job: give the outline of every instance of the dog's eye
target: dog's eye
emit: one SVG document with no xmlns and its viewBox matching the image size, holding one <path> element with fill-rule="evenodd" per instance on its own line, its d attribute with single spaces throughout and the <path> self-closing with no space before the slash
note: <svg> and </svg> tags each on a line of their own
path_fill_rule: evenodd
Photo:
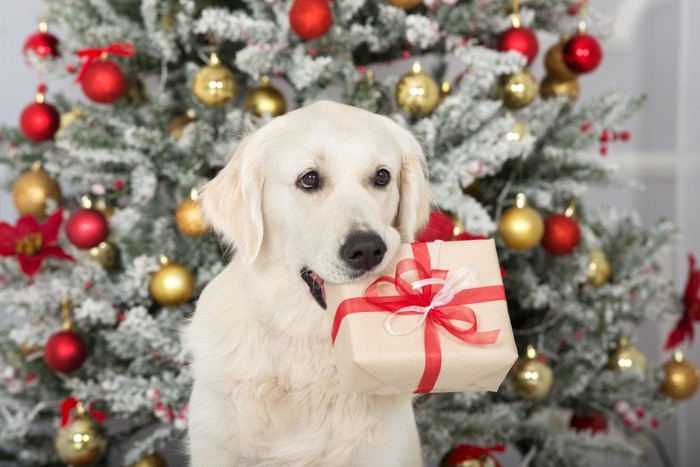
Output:
<svg viewBox="0 0 700 467">
<path fill-rule="evenodd" d="M 376 172 L 374 180 L 374 184 L 377 186 L 384 186 L 388 184 L 390 180 L 391 179 L 390 174 L 386 169 L 381 169 Z"/>
<path fill-rule="evenodd" d="M 320 178 L 319 174 L 315 171 L 306 172 L 298 181 L 297 184 L 300 188 L 307 190 L 312 190 L 318 188 L 320 182 Z"/>
</svg>

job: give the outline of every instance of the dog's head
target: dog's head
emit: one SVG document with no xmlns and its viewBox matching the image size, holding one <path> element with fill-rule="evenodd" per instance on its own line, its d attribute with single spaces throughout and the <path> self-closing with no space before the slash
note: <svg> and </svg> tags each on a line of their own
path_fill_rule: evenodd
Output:
<svg viewBox="0 0 700 467">
<path fill-rule="evenodd" d="M 241 141 L 230 162 L 203 190 L 202 198 L 207 219 L 224 238 L 235 245 L 237 253 L 246 262 L 273 260 L 283 262 L 306 281 L 319 304 L 324 305 L 322 281 L 345 282 L 382 267 L 394 254 L 401 241 L 411 241 L 428 216 L 430 197 L 421 147 L 411 134 L 387 118 L 345 105 L 323 101 L 277 118 Z"/>
</svg>

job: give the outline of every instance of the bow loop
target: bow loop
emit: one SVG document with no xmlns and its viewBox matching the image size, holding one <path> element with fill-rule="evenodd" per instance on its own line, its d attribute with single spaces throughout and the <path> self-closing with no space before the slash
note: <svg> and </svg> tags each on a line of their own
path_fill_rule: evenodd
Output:
<svg viewBox="0 0 700 467">
<path fill-rule="evenodd" d="M 94 61 L 101 57 L 106 57 L 111 54 L 121 56 L 133 56 L 136 52 L 135 46 L 130 43 L 124 42 L 122 43 L 114 43 L 104 47 L 98 48 L 92 48 L 82 49 L 76 52 L 77 56 L 81 59 L 83 59 L 83 63 L 79 72 L 74 82 L 80 82 L 90 66 Z"/>
</svg>

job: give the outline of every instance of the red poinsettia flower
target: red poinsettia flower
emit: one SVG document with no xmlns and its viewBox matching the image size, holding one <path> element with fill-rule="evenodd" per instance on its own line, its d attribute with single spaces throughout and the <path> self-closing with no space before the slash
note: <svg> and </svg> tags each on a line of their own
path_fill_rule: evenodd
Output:
<svg viewBox="0 0 700 467">
<path fill-rule="evenodd" d="M 24 274 L 30 277 L 34 276 L 41 267 L 43 260 L 48 257 L 54 257 L 69 261 L 75 261 L 72 257 L 66 253 L 56 243 L 60 227 L 63 221 L 63 211 L 59 210 L 50 216 L 44 223 L 40 224 L 31 216 L 27 215 L 20 218 L 14 227 L 4 222 L 0 223 L 0 256 L 16 256 Z"/>
<path fill-rule="evenodd" d="M 700 321 L 700 269 L 695 267 L 696 263 L 695 257 L 691 254 L 689 257 L 689 275 L 684 294 L 684 314 L 675 327 L 669 335 L 666 345 L 666 349 L 673 348 L 682 342 L 687 338 L 689 342 L 693 341 L 694 336 L 693 321 Z"/>
</svg>

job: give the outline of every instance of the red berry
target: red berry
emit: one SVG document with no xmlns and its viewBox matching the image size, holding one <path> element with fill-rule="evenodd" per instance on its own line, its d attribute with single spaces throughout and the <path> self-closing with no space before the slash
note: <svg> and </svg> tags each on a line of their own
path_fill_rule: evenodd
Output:
<svg viewBox="0 0 700 467">
<path fill-rule="evenodd" d="M 592 127 L 592 125 L 590 122 L 586 122 L 581 125 L 581 131 L 584 133 L 586 133 L 590 131 Z"/>
<path fill-rule="evenodd" d="M 600 148 L 600 154 L 603 156 L 607 156 L 608 152 L 608 147 L 604 145 L 603 144 Z"/>
<path fill-rule="evenodd" d="M 645 414 L 645 412 L 644 408 L 640 407 L 635 410 L 636 415 L 640 418 L 644 418 Z"/>
<path fill-rule="evenodd" d="M 599 138 L 600 141 L 603 142 L 608 142 L 610 139 L 610 135 L 608 131 L 606 130 L 604 130 L 601 134 Z"/>
<path fill-rule="evenodd" d="M 124 182 L 120 180 L 115 180 L 113 184 L 113 186 L 114 190 L 119 191 L 121 191 L 124 187 Z"/>
<path fill-rule="evenodd" d="M 652 417 L 650 421 L 650 425 L 652 428 L 656 428 L 659 426 L 659 422 L 657 418 L 656 417 Z"/>
<path fill-rule="evenodd" d="M 620 133 L 620 139 L 625 142 L 629 141 L 629 140 L 631 136 L 630 132 L 627 130 L 625 130 Z"/>
</svg>

